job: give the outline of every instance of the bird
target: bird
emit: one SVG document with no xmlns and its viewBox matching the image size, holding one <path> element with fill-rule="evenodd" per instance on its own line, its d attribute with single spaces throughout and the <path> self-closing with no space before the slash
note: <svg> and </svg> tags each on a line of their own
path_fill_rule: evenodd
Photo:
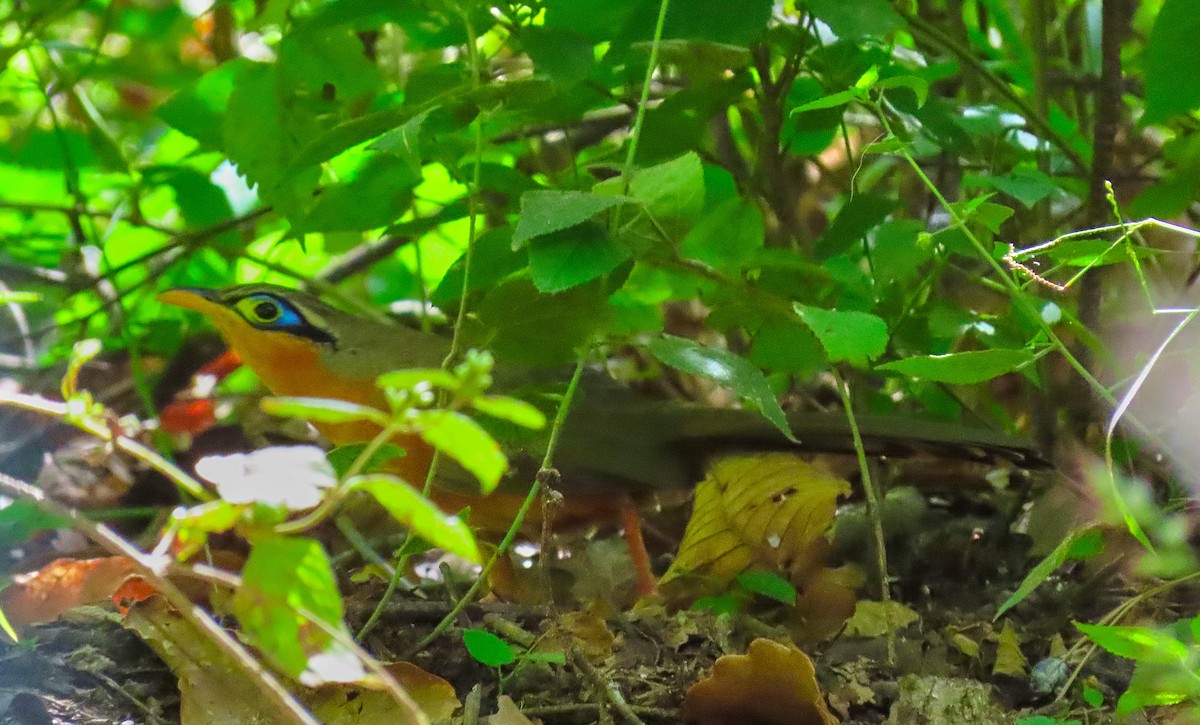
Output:
<svg viewBox="0 0 1200 725">
<path fill-rule="evenodd" d="M 564 499 L 554 512 L 553 526 L 612 523 L 623 527 L 638 571 L 640 589 L 653 589 L 653 579 L 640 535 L 637 504 L 657 492 L 685 489 L 701 481 L 709 463 L 723 455 L 767 450 L 854 454 L 853 436 L 845 416 L 825 413 L 792 414 L 787 418 L 795 440 L 790 440 L 756 411 L 653 398 L 621 384 L 601 371 L 588 371 L 564 420 L 553 461 L 559 476 L 555 487 Z M 451 350 L 451 340 L 444 335 L 346 312 L 302 291 L 269 284 L 241 284 L 219 289 L 177 287 L 158 294 L 159 301 L 207 316 L 231 348 L 274 395 L 328 398 L 387 409 L 386 399 L 375 379 L 392 370 L 440 367 Z M 1046 465 L 1032 445 L 1018 436 L 954 423 L 862 415 L 857 421 L 865 451 L 872 456 L 904 456 L 927 453 L 943 457 L 1038 468 Z M 450 514 L 471 506 L 471 526 L 482 533 L 507 531 L 532 484 L 546 442 L 545 435 L 500 441 L 513 465 L 496 491 L 484 496 L 469 475 L 457 466 L 439 464 L 430 498 Z M 433 459 L 433 449 L 414 434 L 395 441 L 407 454 L 391 463 L 391 471 L 413 485 L 422 485 Z M 555 371 L 522 369 L 499 361 L 494 376 L 501 393 L 536 390 L 539 384 L 566 380 Z M 368 421 L 313 423 L 332 444 L 341 445 L 369 441 L 381 428 Z M 536 526 L 541 506 L 533 506 L 529 523 Z"/>
</svg>

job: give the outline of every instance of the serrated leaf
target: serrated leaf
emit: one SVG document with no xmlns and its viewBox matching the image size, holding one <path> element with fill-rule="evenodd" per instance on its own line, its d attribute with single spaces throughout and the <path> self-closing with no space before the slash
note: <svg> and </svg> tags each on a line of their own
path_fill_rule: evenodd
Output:
<svg viewBox="0 0 1200 725">
<path fill-rule="evenodd" d="M 649 343 L 649 351 L 663 363 L 681 371 L 711 379 L 727 387 L 744 399 L 753 403 L 764 416 L 790 440 L 795 440 L 782 409 L 766 378 L 761 371 L 748 361 L 726 350 L 704 346 L 685 338 L 666 335 Z"/>
<path fill-rule="evenodd" d="M 473 562 L 480 563 L 481 557 L 475 540 L 469 528 L 458 516 L 448 515 L 413 488 L 395 476 L 383 474 L 371 474 L 356 477 L 348 483 L 353 489 L 366 491 L 398 521 L 402 523 L 411 531 L 429 544 Z"/>
<path fill-rule="evenodd" d="M 578 225 L 604 210 L 632 200 L 627 197 L 612 195 L 602 195 L 589 192 L 575 191 L 536 190 L 524 193 L 521 197 L 521 214 L 513 235 L 513 248 L 519 248 L 533 238 Z"/>
<path fill-rule="evenodd" d="M 474 421 L 465 415 L 450 410 L 426 410 L 418 413 L 415 418 L 415 424 L 422 439 L 459 463 L 478 478 L 483 492 L 488 493 L 495 489 L 508 464 L 507 459 L 496 441 Z"/>
<path fill-rule="evenodd" d="M 265 413 L 281 417 L 293 417 L 320 423 L 342 423 L 367 420 L 386 425 L 388 421 L 387 415 L 381 411 L 371 407 L 342 400 L 308 397 L 268 397 L 261 401 L 260 406 Z"/>
<path fill-rule="evenodd" d="M 472 400 L 472 407 L 485 414 L 508 421 L 523 427 L 533 429 L 539 429 L 545 427 L 546 419 L 541 410 L 526 402 L 518 399 L 505 396 L 481 396 Z"/>
<path fill-rule="evenodd" d="M 817 337 L 831 362 L 845 361 L 862 368 L 886 350 L 889 336 L 886 322 L 878 317 L 865 312 L 829 310 L 795 303 L 794 309 L 799 317 Z"/>
<path fill-rule="evenodd" d="M 482 664 L 491 667 L 500 667 L 513 663 L 516 659 L 516 655 L 511 645 L 492 633 L 477 629 L 468 629 L 463 632 L 463 642 L 471 657 Z"/>
<path fill-rule="evenodd" d="M 964 385 L 980 383 L 1017 370 L 1034 361 L 1035 356 L 1025 350 L 1007 349 L 992 349 L 940 355 L 914 356 L 880 365 L 874 369 L 891 371 L 931 381 Z"/>
</svg>

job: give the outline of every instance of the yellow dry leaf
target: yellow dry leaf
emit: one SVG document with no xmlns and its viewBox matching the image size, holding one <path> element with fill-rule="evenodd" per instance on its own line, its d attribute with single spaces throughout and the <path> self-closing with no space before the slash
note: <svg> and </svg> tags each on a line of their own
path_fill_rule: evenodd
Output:
<svg viewBox="0 0 1200 725">
<path fill-rule="evenodd" d="M 688 690 L 683 705 L 684 721 L 698 725 L 733 725 L 750 722 L 766 725 L 836 725 L 839 721 L 828 709 L 816 679 L 812 661 L 798 648 L 765 639 L 756 639 L 751 644 L 746 655 L 724 655 L 715 662 L 710 676 L 697 682 Z"/>
<path fill-rule="evenodd" d="M 968 657 L 972 659 L 978 658 L 980 653 L 980 646 L 979 642 L 960 631 L 958 631 L 951 627 L 947 627 L 946 631 L 949 641 L 955 648 Z"/>
<path fill-rule="evenodd" d="M 1004 629 L 997 635 L 997 650 L 996 659 L 993 669 L 993 675 L 999 674 L 1017 677 L 1022 676 L 1026 673 L 1027 661 L 1020 648 L 1020 641 L 1010 622 L 1006 622 Z"/>
<path fill-rule="evenodd" d="M 792 454 L 778 453 L 729 457 L 717 461 L 696 490 L 694 507 L 677 558 L 659 584 L 668 601 L 688 600 L 721 589 L 752 564 L 766 565 L 785 574 L 793 583 L 799 584 L 821 573 L 829 544 L 824 537 L 833 519 L 838 499 L 851 491 L 849 483 L 821 467 Z"/>
<path fill-rule="evenodd" d="M 851 636 L 876 637 L 896 631 L 920 619 L 915 611 L 899 602 L 892 600 L 887 602 L 871 601 L 860 601 L 846 626 L 846 634 Z"/>
</svg>

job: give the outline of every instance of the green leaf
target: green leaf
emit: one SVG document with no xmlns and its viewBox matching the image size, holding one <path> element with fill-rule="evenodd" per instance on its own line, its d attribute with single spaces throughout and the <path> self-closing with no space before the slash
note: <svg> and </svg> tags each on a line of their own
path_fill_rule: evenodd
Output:
<svg viewBox="0 0 1200 725">
<path fill-rule="evenodd" d="M 20 641 L 16 632 L 2 610 L 0 610 L 0 631 L 2 631 L 15 643 Z"/>
<path fill-rule="evenodd" d="M 1104 702 L 1104 695 L 1098 688 L 1091 686 L 1084 686 L 1082 693 L 1083 700 L 1090 706 L 1094 708 L 1099 708 Z"/>
<path fill-rule="evenodd" d="M 995 176 L 964 175 L 963 185 L 977 184 L 991 187 L 1014 198 L 1027 208 L 1031 208 L 1039 202 L 1061 192 L 1060 188 L 1049 176 L 1037 169 L 1017 168 L 1007 174 Z"/>
<path fill-rule="evenodd" d="M 697 612 L 701 611 L 710 612 L 715 615 L 729 615 L 736 614 L 742 607 L 742 598 L 732 594 L 702 597 L 693 602 L 689 609 Z"/>
<path fill-rule="evenodd" d="M 338 183 L 326 185 L 307 216 L 296 225 L 299 232 L 363 231 L 385 226 L 399 218 L 409 206 L 410 192 L 421 179 L 419 172 L 403 159 L 389 154 L 370 153 L 361 158 L 358 166 L 344 173 Z"/>
<path fill-rule="evenodd" d="M 879 356 L 886 350 L 889 336 L 886 322 L 878 317 L 865 312 L 828 310 L 795 303 L 794 310 L 822 344 L 830 362 L 846 361 L 858 367 L 865 367 L 871 359 Z"/>
<path fill-rule="evenodd" d="M 841 38 L 856 39 L 867 37 L 884 37 L 904 26 L 904 20 L 891 6 L 886 0 L 855 0 L 849 3 L 842 0 L 804 0 L 804 4 L 812 14 L 829 26 L 832 31 Z"/>
<path fill-rule="evenodd" d="M 607 322 L 608 313 L 603 289 L 595 284 L 586 284 L 552 295 L 539 293 L 528 279 L 513 279 L 494 288 L 486 295 L 479 307 L 479 319 L 494 335 L 479 344 L 494 350 L 500 358 L 519 364 L 545 365 L 575 358 L 577 348 L 587 343 L 593 332 Z"/>
<path fill-rule="evenodd" d="M 234 593 L 232 605 L 245 637 L 283 671 L 310 686 L 328 682 L 359 682 L 366 676 L 362 667 L 345 646 L 338 643 L 326 630 L 339 632 L 349 640 L 351 636 L 342 621 L 343 609 L 330 561 L 319 543 L 310 539 L 295 537 L 266 537 L 255 541 L 242 573 L 242 586 Z M 310 622 L 310 617 L 322 623 L 324 628 Z"/>
<path fill-rule="evenodd" d="M 606 209 L 630 201 L 627 197 L 602 195 L 589 192 L 544 190 L 525 192 L 521 197 L 521 213 L 513 237 L 513 248 L 519 248 L 533 238 L 578 225 Z"/>
<path fill-rule="evenodd" d="M 1161 123 L 1200 106 L 1200 75 L 1190 71 L 1200 66 L 1200 45 L 1195 41 L 1200 35 L 1200 15 L 1193 0 L 1164 0 L 1145 46 L 1145 123 Z"/>
<path fill-rule="evenodd" d="M 546 293 L 559 292 L 592 280 L 610 272 L 631 256 L 632 252 L 628 247 L 612 239 L 603 225 L 592 223 L 586 223 L 538 237 L 529 243 L 529 254 L 531 278 L 539 291 Z"/>
<path fill-rule="evenodd" d="M 842 208 L 830 226 L 816 244 L 815 253 L 818 259 L 827 259 L 844 253 L 865 236 L 868 231 L 882 222 L 897 205 L 896 199 L 861 193 L 852 197 Z"/>
<path fill-rule="evenodd" d="M 1022 601 L 1039 586 L 1049 578 L 1051 574 L 1067 561 L 1074 558 L 1084 559 L 1095 553 L 1097 547 L 1102 546 L 1102 538 L 1099 531 L 1093 528 L 1082 528 L 1074 531 L 1028 573 L 1017 589 L 998 609 L 992 621 L 995 621 L 1011 608 Z"/>
<path fill-rule="evenodd" d="M 791 319 L 771 318 L 762 323 L 755 332 L 748 358 L 757 366 L 772 372 L 785 372 L 805 376 L 814 374 L 826 363 L 826 357 L 820 343 L 808 328 L 797 320 Z"/>
<path fill-rule="evenodd" d="M 260 402 L 261 409 L 268 414 L 280 417 L 293 417 L 320 423 L 343 423 L 367 420 L 386 425 L 389 419 L 385 413 L 375 408 L 342 400 L 307 397 L 267 397 Z"/>
<path fill-rule="evenodd" d="M 692 151 L 675 159 L 636 172 L 631 182 L 630 189 L 632 196 L 642 202 L 648 213 L 670 233 L 677 233 L 690 226 L 704 209 L 705 191 L 703 167 L 699 156 Z"/>
<path fill-rule="evenodd" d="M 739 197 L 734 197 L 720 203 L 696 224 L 682 241 L 681 249 L 684 255 L 707 263 L 721 270 L 737 270 L 753 259 L 764 243 L 764 225 L 761 213 L 756 205 Z"/>
<path fill-rule="evenodd" d="M 781 407 L 765 376 L 748 361 L 726 350 L 704 346 L 685 338 L 665 335 L 649 343 L 649 350 L 661 362 L 681 371 L 711 379 L 727 387 L 744 399 L 754 404 L 763 415 L 790 440 L 795 440 Z"/>
<path fill-rule="evenodd" d="M 471 401 L 472 407 L 482 413 L 505 420 L 523 427 L 533 429 L 540 429 L 544 427 L 546 422 L 545 416 L 539 409 L 524 401 L 506 396 L 480 396 Z"/>
<path fill-rule="evenodd" d="M 1162 664 L 1174 664 L 1184 662 L 1188 659 L 1189 652 L 1187 646 L 1170 634 L 1150 627 L 1097 625 L 1076 622 L 1075 626 L 1098 645 L 1113 654 L 1142 662 Z"/>
<path fill-rule="evenodd" d="M 339 480 L 343 478 L 355 462 L 367 447 L 368 443 L 357 443 L 335 447 L 326 453 L 326 457 Z M 359 473 L 372 473 L 380 470 L 393 460 L 407 455 L 405 449 L 393 443 L 384 443 L 377 448 Z"/>
<path fill-rule="evenodd" d="M 950 354 L 914 356 L 880 365 L 876 369 L 896 372 L 906 375 L 932 381 L 963 385 L 980 383 L 1019 369 L 1034 361 L 1035 356 L 1025 350 L 1007 349 L 993 349 Z"/>
<path fill-rule="evenodd" d="M 224 149 L 223 119 L 238 76 L 251 62 L 243 58 L 236 58 L 209 71 L 189 87 L 180 90 L 158 108 L 156 114 L 169 125 L 213 149 Z"/>
<path fill-rule="evenodd" d="M 929 82 L 920 76 L 910 75 L 899 75 L 882 79 L 875 84 L 876 88 L 884 89 L 899 88 L 907 88 L 915 95 L 918 108 L 923 106 L 928 97 L 929 87 Z"/>
<path fill-rule="evenodd" d="M 370 474 L 356 477 L 349 482 L 350 487 L 367 492 L 397 520 L 422 539 L 443 550 L 476 563 L 481 563 L 482 559 L 474 538 L 469 528 L 458 516 L 448 515 L 412 487 L 395 476 L 383 474 Z"/>
<path fill-rule="evenodd" d="M 743 589 L 766 597 L 790 606 L 795 606 L 797 599 L 797 592 L 795 588 L 788 580 L 773 572 L 761 570 L 749 570 L 738 574 L 735 580 Z"/>
<path fill-rule="evenodd" d="M 425 410 L 417 413 L 415 420 L 419 434 L 423 440 L 454 459 L 479 479 L 483 493 L 488 493 L 495 489 L 508 464 L 507 459 L 495 440 L 474 421 L 465 415 L 450 410 Z"/>
<path fill-rule="evenodd" d="M 500 667 L 513 663 L 516 659 L 516 655 L 512 647 L 506 642 L 497 636 L 487 631 L 476 629 L 468 629 L 463 632 L 463 642 L 471 657 L 480 663 L 490 667 Z"/>
<path fill-rule="evenodd" d="M 566 29 L 553 29 L 535 25 L 524 28 L 520 38 L 521 45 L 534 63 L 535 70 L 550 77 L 554 82 L 566 86 L 572 85 L 587 79 L 595 63 L 594 46 L 592 41 L 584 36 Z"/>
<path fill-rule="evenodd" d="M 46 512 L 35 502 L 25 499 L 16 499 L 0 510 L 0 547 L 9 548 L 26 541 L 36 532 L 63 528 L 69 525 L 69 520 Z"/>
<path fill-rule="evenodd" d="M 840 107 L 858 98 L 862 97 L 862 93 L 856 89 L 849 89 L 820 97 L 801 104 L 791 110 L 792 115 L 798 115 L 806 112 Z"/>
<path fill-rule="evenodd" d="M 876 230 L 872 247 L 872 267 L 877 285 L 882 286 L 909 281 L 915 277 L 923 264 L 929 260 L 931 253 L 929 245 L 919 243 L 920 236 L 924 231 L 925 223 L 915 220 L 903 219 L 883 222 Z"/>
</svg>

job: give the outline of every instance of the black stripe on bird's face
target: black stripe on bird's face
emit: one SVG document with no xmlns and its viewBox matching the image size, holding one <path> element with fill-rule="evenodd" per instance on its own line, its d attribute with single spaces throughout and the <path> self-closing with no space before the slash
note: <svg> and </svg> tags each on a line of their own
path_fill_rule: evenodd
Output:
<svg viewBox="0 0 1200 725">
<path fill-rule="evenodd" d="M 221 303 L 234 311 L 249 324 L 257 329 L 282 332 L 311 340 L 319 344 L 328 345 L 337 350 L 338 340 L 329 330 L 316 324 L 322 321 L 318 315 L 304 311 L 296 304 L 269 288 L 256 286 L 232 289 L 221 295 Z"/>
</svg>

